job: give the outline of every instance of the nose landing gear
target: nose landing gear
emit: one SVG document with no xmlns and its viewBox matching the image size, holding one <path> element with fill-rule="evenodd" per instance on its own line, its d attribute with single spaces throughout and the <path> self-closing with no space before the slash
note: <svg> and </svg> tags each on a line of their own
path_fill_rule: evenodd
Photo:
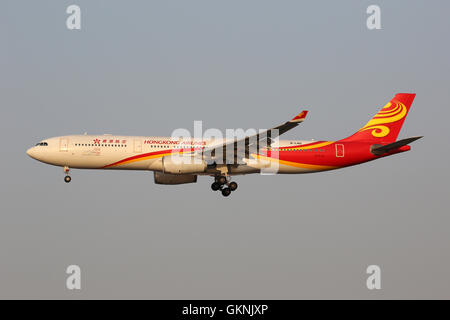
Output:
<svg viewBox="0 0 450 320">
<path fill-rule="evenodd" d="M 71 176 L 69 174 L 69 169 L 70 171 L 69 167 L 65 166 L 64 169 L 64 173 L 66 174 L 64 178 L 64 181 L 67 183 L 71 182 Z"/>
<path fill-rule="evenodd" d="M 214 191 L 221 191 L 221 192 L 224 197 L 228 197 L 231 193 L 231 192 L 236 190 L 238 186 L 238 185 L 235 181 L 229 182 L 226 176 L 222 175 L 218 176 L 215 176 L 215 181 L 212 183 L 211 188 Z"/>
</svg>

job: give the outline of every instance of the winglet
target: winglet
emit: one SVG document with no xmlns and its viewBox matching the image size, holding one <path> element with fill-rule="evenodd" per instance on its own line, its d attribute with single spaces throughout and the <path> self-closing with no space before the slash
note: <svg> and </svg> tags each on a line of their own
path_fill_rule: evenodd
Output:
<svg viewBox="0 0 450 320">
<path fill-rule="evenodd" d="M 304 121 L 308 112 L 307 110 L 303 110 L 303 111 L 299 113 L 299 114 L 289 121 L 289 122 L 293 123 L 297 123 L 302 122 Z"/>
</svg>

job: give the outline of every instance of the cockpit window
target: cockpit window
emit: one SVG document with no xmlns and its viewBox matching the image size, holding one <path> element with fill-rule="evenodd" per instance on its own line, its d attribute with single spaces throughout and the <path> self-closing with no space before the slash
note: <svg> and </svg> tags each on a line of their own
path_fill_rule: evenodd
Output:
<svg viewBox="0 0 450 320">
<path fill-rule="evenodd" d="M 48 146 L 48 143 L 46 142 L 40 142 L 35 145 L 37 146 Z"/>
</svg>

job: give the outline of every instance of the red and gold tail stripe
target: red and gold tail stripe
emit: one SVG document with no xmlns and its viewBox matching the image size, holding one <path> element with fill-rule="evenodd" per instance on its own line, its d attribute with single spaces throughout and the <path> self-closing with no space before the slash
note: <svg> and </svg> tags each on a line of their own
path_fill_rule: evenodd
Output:
<svg viewBox="0 0 450 320">
<path fill-rule="evenodd" d="M 359 132 L 368 130 L 372 130 L 371 133 L 374 137 L 378 137 L 378 138 L 387 136 L 390 132 L 389 127 L 385 125 L 391 123 L 398 121 L 402 119 L 406 116 L 407 112 L 406 106 L 402 103 L 398 101 L 393 100 L 385 105 L 364 127 L 359 130 Z"/>
</svg>

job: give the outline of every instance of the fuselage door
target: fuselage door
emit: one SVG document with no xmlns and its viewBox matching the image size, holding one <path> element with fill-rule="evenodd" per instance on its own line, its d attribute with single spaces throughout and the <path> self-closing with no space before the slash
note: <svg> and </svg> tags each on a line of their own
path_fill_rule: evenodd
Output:
<svg viewBox="0 0 450 320">
<path fill-rule="evenodd" d="M 66 138 L 60 138 L 60 146 L 59 151 L 62 152 L 67 152 L 68 150 L 68 139 Z"/>
<path fill-rule="evenodd" d="M 344 145 L 342 144 L 337 144 L 335 145 L 336 149 L 336 157 L 344 157 Z"/>
<path fill-rule="evenodd" d="M 140 139 L 134 139 L 134 152 L 137 153 L 141 153 L 142 151 L 142 140 Z"/>
</svg>

